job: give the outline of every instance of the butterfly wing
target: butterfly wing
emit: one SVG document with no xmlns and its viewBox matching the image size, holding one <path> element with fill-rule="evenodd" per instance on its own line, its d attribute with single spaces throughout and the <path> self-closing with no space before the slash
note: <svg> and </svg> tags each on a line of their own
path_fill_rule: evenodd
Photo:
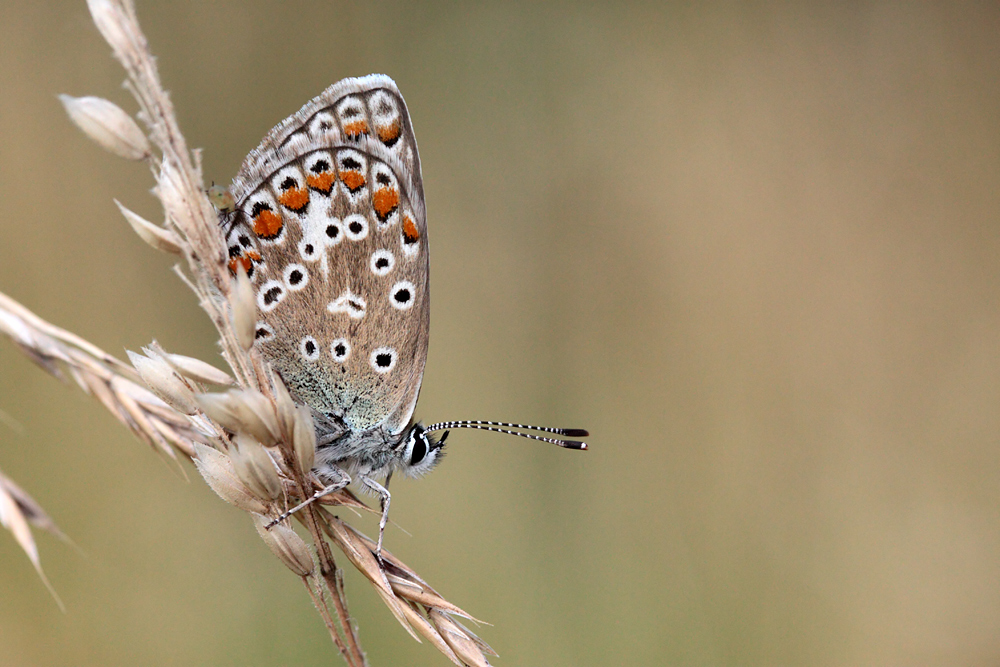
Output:
<svg viewBox="0 0 1000 667">
<path fill-rule="evenodd" d="M 237 204 L 234 211 L 222 214 L 232 271 L 241 263 L 251 276 L 257 297 L 258 319 L 255 343 L 299 399 L 321 413 L 340 419 L 352 432 L 380 427 L 398 435 L 410 421 L 419 391 L 427 352 L 429 321 L 429 273 L 426 217 L 418 152 L 406 106 L 393 80 L 379 74 L 338 82 L 273 129 L 245 161 L 230 190 Z"/>
</svg>

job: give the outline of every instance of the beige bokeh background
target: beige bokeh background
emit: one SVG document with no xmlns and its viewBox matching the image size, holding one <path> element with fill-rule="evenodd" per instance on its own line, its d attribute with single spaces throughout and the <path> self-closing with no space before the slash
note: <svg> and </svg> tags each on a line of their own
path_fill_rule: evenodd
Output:
<svg viewBox="0 0 1000 667">
<path fill-rule="evenodd" d="M 592 452 L 579 454 L 473 432 L 453 432 L 448 459 L 427 479 L 393 483 L 393 528 L 387 544 L 455 603 L 496 625 L 481 630 L 506 665 L 724 665 L 988 664 L 1000 660 L 1000 12 L 990 4 L 900 6 L 895 3 L 678 7 L 658 5 L 140 2 L 139 12 L 191 145 L 204 147 L 206 177 L 225 183 L 268 129 L 338 78 L 382 71 L 394 77 L 406 97 L 420 144 L 432 241 L 432 336 L 419 417 L 507 419 L 591 428 Z M 0 468 L 36 496 L 83 552 L 39 536 L 43 564 L 69 610 L 61 615 L 9 535 L 0 534 L 0 663 L 7 665 L 235 665 L 340 664 L 299 582 L 269 555 L 243 514 L 217 500 L 189 468 L 190 483 L 133 438 L 91 399 L 35 369 L 8 341 L 0 341 L 0 405 L 22 428 L 0 427 Z M 119 356 L 156 338 L 170 350 L 216 360 L 211 329 L 164 259 L 134 238 L 110 198 L 159 219 L 148 173 L 91 145 L 64 118 L 56 93 L 104 95 L 134 110 L 119 84 L 123 77 L 79 2 L 27 3 L 0 1 L 0 290 Z M 348 594 L 372 665 L 443 665 L 443 656 L 410 640 L 363 582 L 351 574 Z"/>
</svg>

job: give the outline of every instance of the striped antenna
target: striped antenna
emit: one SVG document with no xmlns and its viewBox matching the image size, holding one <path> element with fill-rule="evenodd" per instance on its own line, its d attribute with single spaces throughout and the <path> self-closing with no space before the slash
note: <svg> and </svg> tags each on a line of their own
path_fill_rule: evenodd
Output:
<svg viewBox="0 0 1000 667">
<path fill-rule="evenodd" d="M 509 429 L 531 430 L 573 437 L 584 437 L 589 435 L 588 431 L 581 429 L 570 429 L 543 427 L 513 423 L 476 420 L 466 420 L 462 421 L 452 421 L 435 423 L 425 427 L 425 433 L 449 429 L 464 428 L 484 430 L 522 437 L 554 444 L 568 449 L 587 450 L 588 446 L 585 442 L 574 440 L 565 440 L 523 433 Z"/>
</svg>

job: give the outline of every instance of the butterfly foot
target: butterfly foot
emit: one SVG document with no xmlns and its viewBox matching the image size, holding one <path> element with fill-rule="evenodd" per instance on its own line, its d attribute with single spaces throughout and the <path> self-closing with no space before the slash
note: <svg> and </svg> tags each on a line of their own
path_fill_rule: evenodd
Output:
<svg viewBox="0 0 1000 667">
<path fill-rule="evenodd" d="M 273 520 L 265 526 L 265 530 L 269 530 L 274 526 L 284 521 L 294 514 L 307 506 L 328 495 L 344 488 L 350 484 L 351 480 L 347 474 L 340 470 L 336 471 L 342 476 L 339 480 L 316 492 L 309 498 L 283 513 L 277 518 Z"/>
<path fill-rule="evenodd" d="M 381 569 L 384 571 L 384 562 L 382 556 L 382 548 L 385 528 L 388 521 L 388 516 L 391 499 L 389 491 L 383 486 L 371 478 L 366 477 L 362 477 L 362 482 L 380 496 L 380 502 L 382 513 L 379 525 L 379 534 L 376 547 L 375 555 Z"/>
</svg>

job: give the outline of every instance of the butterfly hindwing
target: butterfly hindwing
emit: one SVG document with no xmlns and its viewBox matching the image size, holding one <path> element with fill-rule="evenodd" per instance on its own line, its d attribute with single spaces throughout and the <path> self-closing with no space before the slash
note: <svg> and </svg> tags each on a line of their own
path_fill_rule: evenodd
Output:
<svg viewBox="0 0 1000 667">
<path fill-rule="evenodd" d="M 251 275 L 258 305 L 257 345 L 299 399 L 320 412 L 341 419 L 352 432 L 381 426 L 394 435 L 406 428 L 414 409 L 426 359 L 429 322 L 428 242 L 419 158 L 406 105 L 389 77 L 375 75 L 340 81 L 273 129 L 246 159 L 231 188 L 237 209 L 222 215 L 232 271 L 241 263 Z"/>
</svg>

